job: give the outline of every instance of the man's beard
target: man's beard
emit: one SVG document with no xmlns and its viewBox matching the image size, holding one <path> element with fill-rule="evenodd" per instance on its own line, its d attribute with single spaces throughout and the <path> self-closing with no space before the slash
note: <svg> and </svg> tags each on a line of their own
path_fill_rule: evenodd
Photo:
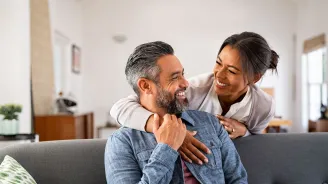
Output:
<svg viewBox="0 0 328 184">
<path fill-rule="evenodd" d="M 187 90 L 184 88 L 182 88 L 176 91 L 172 100 L 171 93 L 160 87 L 157 87 L 158 91 L 158 95 L 159 94 L 156 100 L 156 103 L 159 108 L 163 108 L 167 110 L 167 113 L 172 114 L 174 114 L 180 116 L 182 112 L 186 110 L 188 106 L 188 100 L 186 97 L 184 100 L 180 100 L 176 98 L 176 96 L 178 93 Z"/>
</svg>

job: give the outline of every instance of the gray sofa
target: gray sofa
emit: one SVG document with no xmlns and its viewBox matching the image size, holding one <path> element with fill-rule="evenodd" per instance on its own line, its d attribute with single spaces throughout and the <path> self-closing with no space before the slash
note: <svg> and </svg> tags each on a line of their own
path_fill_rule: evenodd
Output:
<svg viewBox="0 0 328 184">
<path fill-rule="evenodd" d="M 328 133 L 312 133 L 310 134 L 270 134 L 251 136 L 239 139 L 234 142 L 239 152 L 244 165 L 248 173 L 250 184 L 320 184 L 327 183 L 328 179 Z M 2 161 L 5 155 L 9 155 L 16 159 L 35 179 L 39 184 L 93 184 L 106 183 L 104 168 L 104 151 L 106 140 L 79 140 L 63 141 L 45 142 L 29 144 L 22 144 L 0 149 L 0 160 Z"/>
</svg>

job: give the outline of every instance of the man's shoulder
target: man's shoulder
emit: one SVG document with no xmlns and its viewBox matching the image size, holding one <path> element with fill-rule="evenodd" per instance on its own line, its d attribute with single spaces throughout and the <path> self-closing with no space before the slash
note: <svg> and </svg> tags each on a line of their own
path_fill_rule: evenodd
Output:
<svg viewBox="0 0 328 184">
<path fill-rule="evenodd" d="M 192 116 L 199 116 L 201 117 L 206 116 L 212 116 L 216 117 L 212 114 L 204 111 L 194 110 L 187 110 L 183 112 L 185 113 Z"/>
<path fill-rule="evenodd" d="M 183 118 L 188 121 L 194 124 L 195 125 L 203 125 L 207 123 L 213 124 L 214 123 L 218 123 L 218 120 L 216 116 L 210 113 L 202 111 L 194 110 L 187 110 L 182 114 L 182 118 Z"/>
<path fill-rule="evenodd" d="M 114 132 L 111 136 L 113 138 L 124 139 L 128 139 L 130 140 L 132 138 L 144 136 L 148 136 L 146 135 L 150 133 L 145 132 L 130 128 L 126 127 L 122 127 L 120 128 Z"/>
</svg>

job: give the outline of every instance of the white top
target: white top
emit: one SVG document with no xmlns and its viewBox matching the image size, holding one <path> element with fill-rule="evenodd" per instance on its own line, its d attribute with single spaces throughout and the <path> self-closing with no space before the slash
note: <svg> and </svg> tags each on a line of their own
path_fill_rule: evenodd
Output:
<svg viewBox="0 0 328 184">
<path fill-rule="evenodd" d="M 243 99 L 239 102 L 231 105 L 230 109 L 229 110 L 224 116 L 228 118 L 231 118 L 243 123 L 247 121 L 249 117 L 251 108 L 252 106 L 252 96 L 251 91 L 248 86 L 247 92 Z M 218 97 L 215 91 L 215 87 L 213 84 L 212 86 L 209 93 L 210 95 L 204 100 L 212 100 L 214 106 L 210 106 L 206 104 L 209 104 L 204 102 L 198 110 L 208 112 L 213 112 L 213 114 L 214 114 L 222 115 L 222 108 L 219 101 Z"/>
</svg>

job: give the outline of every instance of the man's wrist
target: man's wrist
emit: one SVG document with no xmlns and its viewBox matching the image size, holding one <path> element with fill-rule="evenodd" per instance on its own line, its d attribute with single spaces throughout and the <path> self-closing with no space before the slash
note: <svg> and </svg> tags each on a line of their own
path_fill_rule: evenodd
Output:
<svg viewBox="0 0 328 184">
<path fill-rule="evenodd" d="M 162 143 L 158 143 L 154 150 L 153 151 L 151 158 L 153 158 L 165 165 L 167 167 L 171 169 L 174 169 L 176 159 L 178 158 L 179 154 L 179 153 L 167 144 Z"/>
</svg>

